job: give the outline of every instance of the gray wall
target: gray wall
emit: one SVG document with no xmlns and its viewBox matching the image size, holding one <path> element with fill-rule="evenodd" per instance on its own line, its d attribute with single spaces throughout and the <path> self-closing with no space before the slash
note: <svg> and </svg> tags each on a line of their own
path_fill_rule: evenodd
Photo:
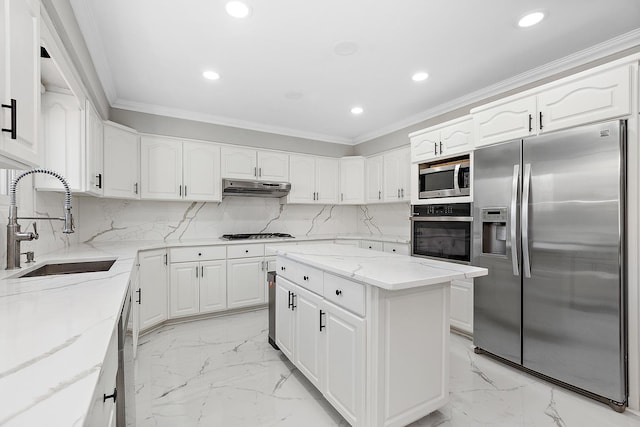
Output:
<svg viewBox="0 0 640 427">
<path fill-rule="evenodd" d="M 506 91 L 435 117 L 432 117 L 418 123 L 379 137 L 363 142 L 354 146 L 354 155 L 370 155 L 409 144 L 408 134 L 412 132 L 433 126 L 443 122 L 457 118 L 468 114 L 471 109 L 498 99 L 518 93 L 579 72 L 635 53 L 640 52 L 640 46 L 633 47 L 619 52 L 568 70 L 561 72 L 549 77 L 535 81 L 512 90 Z"/>
<path fill-rule="evenodd" d="M 178 137 L 263 148 L 280 150 L 310 154 L 339 157 L 353 154 L 353 147 L 349 145 L 339 144 L 282 135 L 208 123 L 126 110 L 111 108 L 109 118 L 112 121 L 133 128 L 139 132 Z"/>
</svg>

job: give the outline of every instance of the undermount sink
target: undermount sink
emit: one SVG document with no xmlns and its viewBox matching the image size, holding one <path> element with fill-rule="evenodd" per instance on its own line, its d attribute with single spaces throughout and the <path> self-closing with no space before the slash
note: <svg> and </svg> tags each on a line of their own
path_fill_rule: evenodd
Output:
<svg viewBox="0 0 640 427">
<path fill-rule="evenodd" d="M 111 260 L 92 261 L 80 262 L 56 263 L 45 264 L 33 270 L 14 277 L 18 277 L 22 278 L 27 277 L 33 277 L 54 275 L 83 273 L 108 271 L 115 262 L 115 258 Z"/>
</svg>

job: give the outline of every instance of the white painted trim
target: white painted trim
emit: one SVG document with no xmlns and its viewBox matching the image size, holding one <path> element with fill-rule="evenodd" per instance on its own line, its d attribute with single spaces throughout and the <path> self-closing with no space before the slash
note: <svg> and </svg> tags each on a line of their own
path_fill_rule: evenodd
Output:
<svg viewBox="0 0 640 427">
<path fill-rule="evenodd" d="M 347 138 L 302 131 L 284 127 L 274 126 L 253 122 L 185 110 L 119 99 L 118 99 L 111 103 L 113 108 L 117 108 L 145 113 L 165 116 L 208 123 L 269 133 L 289 136 L 345 145 L 353 145 L 353 141 Z"/>
<path fill-rule="evenodd" d="M 92 60 L 108 101 L 112 105 L 117 98 L 117 94 L 113 78 L 105 52 L 104 44 L 98 28 L 97 21 L 89 2 L 85 0 L 70 0 L 71 5 L 77 21 L 88 48 Z M 83 23 L 88 23 L 88 25 L 83 25 Z"/>
<path fill-rule="evenodd" d="M 354 145 L 362 143 L 416 124 L 437 116 L 491 97 L 526 85 L 602 58 L 615 53 L 640 45 L 640 28 L 614 38 L 548 63 L 492 85 L 411 116 L 407 118 L 369 133 L 358 136 L 353 141 Z"/>
</svg>

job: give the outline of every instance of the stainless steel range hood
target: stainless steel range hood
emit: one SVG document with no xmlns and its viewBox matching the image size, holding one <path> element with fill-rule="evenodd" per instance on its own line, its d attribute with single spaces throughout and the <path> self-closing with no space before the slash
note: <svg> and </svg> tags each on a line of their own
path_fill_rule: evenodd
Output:
<svg viewBox="0 0 640 427">
<path fill-rule="evenodd" d="M 223 196 L 239 196 L 262 197 L 272 197 L 277 198 L 285 196 L 289 194 L 291 188 L 291 184 L 286 182 L 268 182 L 248 180 L 223 179 Z"/>
</svg>

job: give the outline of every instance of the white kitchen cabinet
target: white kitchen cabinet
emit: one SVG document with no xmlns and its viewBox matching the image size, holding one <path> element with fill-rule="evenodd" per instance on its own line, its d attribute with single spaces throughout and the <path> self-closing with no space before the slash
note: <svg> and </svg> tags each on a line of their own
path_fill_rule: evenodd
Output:
<svg viewBox="0 0 640 427">
<path fill-rule="evenodd" d="M 0 84 L 0 102 L 2 106 L 0 114 L 0 127 L 11 131 L 0 133 L 0 165 L 7 168 L 24 168 L 24 166 L 40 166 L 41 159 L 38 130 L 40 111 L 40 33 L 39 28 L 40 2 L 35 0 L 0 0 L 0 57 L 0 68 L 3 72 Z M 15 120 L 16 126 L 11 125 Z"/>
<path fill-rule="evenodd" d="M 169 138 L 142 136 L 141 141 L 141 199 L 210 201 L 219 201 L 221 197 L 221 185 L 219 163 L 219 147 L 211 144 L 196 142 L 184 142 Z"/>
<path fill-rule="evenodd" d="M 325 397 L 343 416 L 352 425 L 365 425 L 363 421 L 366 391 L 365 386 L 365 345 L 365 320 L 348 312 L 333 304 L 325 302 L 324 307 L 326 311 L 326 327 L 324 364 L 328 367 L 324 371 L 324 386 L 323 393 Z"/>
<path fill-rule="evenodd" d="M 167 254 L 166 248 L 158 250 L 141 251 L 138 256 L 140 265 L 138 299 L 140 302 L 140 330 L 143 331 L 168 319 L 168 306 L 167 295 L 168 291 Z"/>
<path fill-rule="evenodd" d="M 104 124 L 104 171 L 103 184 L 105 197 L 110 197 L 128 199 L 139 199 L 139 141 L 137 133 L 132 129 L 114 123 L 108 122 Z"/>
<path fill-rule="evenodd" d="M 478 107 L 471 110 L 474 120 L 476 147 L 525 137 L 585 124 L 629 115 L 631 111 L 631 101 L 632 69 L 630 64 L 619 66 L 604 66 L 582 72 L 555 82 Z"/>
<path fill-rule="evenodd" d="M 383 157 L 383 201 L 390 202 L 408 201 L 410 198 L 409 183 L 410 185 L 410 150 L 408 147 L 385 153 Z"/>
<path fill-rule="evenodd" d="M 116 418 L 116 379 L 118 367 L 118 349 L 117 345 L 118 341 L 118 331 L 114 330 L 109 343 L 103 364 L 100 368 L 98 379 L 84 425 L 89 426 L 110 426 Z"/>
<path fill-rule="evenodd" d="M 104 157 L 104 147 L 103 140 L 104 126 L 102 120 L 89 100 L 86 100 L 85 111 L 85 126 L 86 166 L 85 170 L 86 174 L 85 180 L 87 193 L 99 196 L 103 195 Z"/>
<path fill-rule="evenodd" d="M 42 135 L 43 167 L 55 171 L 63 176 L 69 185 L 72 192 L 84 192 L 85 164 L 84 112 L 76 97 L 70 93 L 45 92 L 41 97 L 42 117 Z M 52 176 L 38 173 L 35 177 L 35 186 L 39 190 L 65 191 L 59 180 Z"/>
<path fill-rule="evenodd" d="M 140 305 L 141 301 L 139 297 L 141 293 L 139 282 L 139 271 L 140 267 L 138 255 L 136 255 L 134 266 L 130 279 L 129 286 L 132 294 L 131 313 L 130 323 L 127 328 L 129 332 L 131 329 L 133 345 L 133 358 L 137 358 L 137 351 L 140 329 Z"/>
<path fill-rule="evenodd" d="M 323 352 L 325 335 L 322 332 L 324 319 L 323 318 L 326 313 L 323 304 L 323 299 L 319 296 L 307 290 L 296 286 L 295 292 L 293 296 L 293 312 L 295 317 L 294 336 L 294 353 L 293 362 L 296 366 L 316 388 L 323 390 L 323 375 L 324 371 L 323 366 L 325 359 Z"/>
<path fill-rule="evenodd" d="M 222 246 L 206 246 L 204 247 L 191 247 L 171 248 L 169 254 L 171 262 L 170 266 L 169 299 L 169 318 L 173 318 L 218 311 L 226 309 L 227 305 L 226 292 L 227 287 L 226 278 L 226 248 Z"/>
<path fill-rule="evenodd" d="M 185 262 L 183 263 L 172 263 L 170 267 L 169 298 L 169 310 L 168 317 L 173 318 L 198 314 L 199 310 L 199 286 L 200 262 Z"/>
<path fill-rule="evenodd" d="M 182 167 L 184 191 L 183 196 L 183 200 L 202 201 L 221 201 L 220 154 L 220 148 L 216 145 L 199 142 L 183 142 L 183 163 Z"/>
<path fill-rule="evenodd" d="M 450 321 L 451 327 L 470 335 L 473 335 L 473 279 L 466 279 L 464 280 L 453 280 L 451 284 L 451 302 Z"/>
<path fill-rule="evenodd" d="M 265 296 L 266 294 L 265 289 L 266 283 L 265 274 L 264 257 L 258 257 L 254 258 L 249 258 L 227 259 L 227 305 L 229 309 L 264 304 L 266 301 Z"/>
<path fill-rule="evenodd" d="M 366 195 L 365 199 L 366 203 L 380 203 L 382 200 L 382 195 L 384 182 L 383 181 L 384 177 L 383 173 L 384 163 L 384 157 L 382 154 L 366 158 L 365 187 Z"/>
<path fill-rule="evenodd" d="M 181 199 L 183 190 L 182 187 L 182 142 L 167 138 L 146 136 L 141 136 L 140 141 L 141 164 L 140 168 L 141 194 L 141 199 L 158 199 L 162 200 Z"/>
<path fill-rule="evenodd" d="M 226 178 L 245 179 L 265 181 L 289 181 L 289 154 L 276 152 L 250 149 L 251 148 L 233 147 L 225 147 L 221 148 L 221 177 Z"/>
<path fill-rule="evenodd" d="M 468 115 L 463 117 L 439 124 L 435 126 L 409 134 L 411 142 L 411 162 L 431 161 L 471 151 L 474 145 L 473 118 Z"/>
<path fill-rule="evenodd" d="M 367 249 L 369 249 L 379 251 L 383 251 L 383 243 L 378 241 L 366 240 L 361 240 L 360 243 L 360 248 Z"/>
<path fill-rule="evenodd" d="M 276 314 L 275 318 L 276 324 L 276 343 L 282 352 L 289 360 L 293 360 L 294 356 L 294 335 L 295 331 L 294 327 L 295 317 L 295 313 L 291 305 L 292 296 L 295 292 L 296 286 L 292 283 L 282 277 L 278 277 L 276 281 Z"/>
<path fill-rule="evenodd" d="M 340 204 L 351 204 L 360 205 L 365 203 L 365 187 L 364 183 L 365 173 L 365 160 L 363 157 L 355 156 L 353 157 L 344 157 L 339 160 L 340 180 Z"/>
<path fill-rule="evenodd" d="M 409 255 L 409 245 L 404 243 L 384 242 L 383 241 L 383 246 L 382 250 L 385 252 L 394 253 L 404 255 Z"/>
<path fill-rule="evenodd" d="M 291 191 L 287 197 L 287 203 L 305 203 L 312 204 L 316 203 L 327 204 L 337 204 L 339 199 L 338 197 L 339 189 L 339 159 L 300 155 L 290 155 L 290 171 Z"/>
</svg>

